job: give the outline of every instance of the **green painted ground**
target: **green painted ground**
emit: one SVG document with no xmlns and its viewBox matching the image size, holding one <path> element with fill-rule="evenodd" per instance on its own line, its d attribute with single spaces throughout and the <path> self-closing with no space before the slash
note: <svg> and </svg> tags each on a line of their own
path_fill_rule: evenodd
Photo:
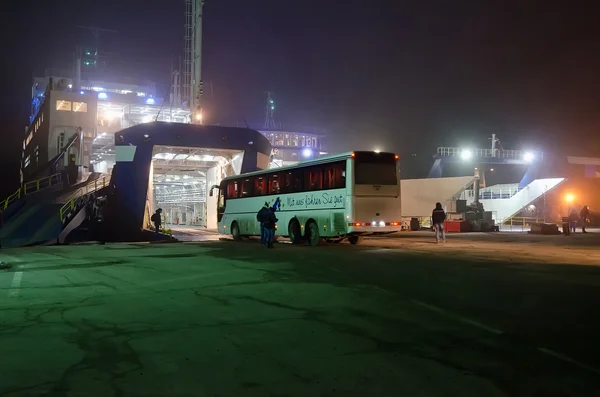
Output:
<svg viewBox="0 0 600 397">
<path fill-rule="evenodd" d="M 281 244 L 274 250 L 263 249 L 255 242 L 207 242 L 183 244 L 55 247 L 0 251 L 0 259 L 13 264 L 11 271 L 0 271 L 0 396 L 490 396 L 600 396 L 600 324 L 597 313 L 600 302 L 600 267 L 493 261 L 466 261 L 460 250 L 445 256 L 441 246 L 417 254 L 406 249 L 349 246 L 299 247 Z"/>
</svg>

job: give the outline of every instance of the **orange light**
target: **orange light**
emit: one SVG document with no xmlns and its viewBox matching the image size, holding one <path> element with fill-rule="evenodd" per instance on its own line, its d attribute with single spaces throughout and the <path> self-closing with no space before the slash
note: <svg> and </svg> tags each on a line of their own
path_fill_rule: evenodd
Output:
<svg viewBox="0 0 600 397">
<path fill-rule="evenodd" d="M 348 223 L 348 226 L 359 226 L 357 227 L 364 226 L 359 222 L 351 222 L 353 223 Z"/>
<path fill-rule="evenodd" d="M 565 201 L 570 202 L 568 203 L 573 202 L 574 198 L 574 195 L 569 193 L 565 195 Z"/>
<path fill-rule="evenodd" d="M 351 154 L 351 157 L 355 157 L 355 153 L 353 151 Z"/>
<path fill-rule="evenodd" d="M 397 154 L 394 156 L 397 161 L 399 159 L 399 157 Z"/>
</svg>

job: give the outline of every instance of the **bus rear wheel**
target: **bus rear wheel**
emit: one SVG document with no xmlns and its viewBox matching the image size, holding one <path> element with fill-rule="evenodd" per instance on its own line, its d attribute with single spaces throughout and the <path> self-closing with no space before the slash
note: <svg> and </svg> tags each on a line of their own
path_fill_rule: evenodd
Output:
<svg viewBox="0 0 600 397">
<path fill-rule="evenodd" d="M 235 241 L 239 241 L 242 239 L 239 226 L 237 222 L 233 222 L 231 228 L 231 232 L 232 236 Z"/>
<path fill-rule="evenodd" d="M 348 237 L 348 241 L 353 245 L 356 245 L 360 243 L 362 239 L 360 236 L 356 235 L 352 235 Z"/>
<path fill-rule="evenodd" d="M 318 227 L 316 223 L 312 221 L 307 224 L 306 231 L 306 239 L 307 239 L 310 246 L 315 246 L 319 245 L 321 239 L 319 233 Z"/>
<path fill-rule="evenodd" d="M 289 238 L 293 245 L 294 244 L 300 244 L 302 241 L 301 230 L 299 222 L 295 219 L 292 219 L 289 224 L 288 229 L 288 234 Z"/>
</svg>

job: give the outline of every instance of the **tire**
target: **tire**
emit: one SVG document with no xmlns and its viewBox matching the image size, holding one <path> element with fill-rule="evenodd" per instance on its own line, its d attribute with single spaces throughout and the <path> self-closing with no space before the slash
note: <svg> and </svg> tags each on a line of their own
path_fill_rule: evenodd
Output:
<svg viewBox="0 0 600 397">
<path fill-rule="evenodd" d="M 234 221 L 232 224 L 231 228 L 231 232 L 232 236 L 235 241 L 241 241 L 242 239 L 241 232 L 240 234 L 240 229 L 238 223 Z"/>
<path fill-rule="evenodd" d="M 300 225 L 297 219 L 292 219 L 289 224 L 288 227 L 288 234 L 289 238 L 293 245 L 294 244 L 301 244 L 302 242 L 302 238 Z"/>
<path fill-rule="evenodd" d="M 315 246 L 319 245 L 321 239 L 319 233 L 318 227 L 316 223 L 312 221 L 307 224 L 306 229 L 306 238 L 310 246 Z"/>
<path fill-rule="evenodd" d="M 360 243 L 362 239 L 360 236 L 356 235 L 352 235 L 348 237 L 348 241 L 349 241 L 351 245 L 356 245 Z"/>
</svg>

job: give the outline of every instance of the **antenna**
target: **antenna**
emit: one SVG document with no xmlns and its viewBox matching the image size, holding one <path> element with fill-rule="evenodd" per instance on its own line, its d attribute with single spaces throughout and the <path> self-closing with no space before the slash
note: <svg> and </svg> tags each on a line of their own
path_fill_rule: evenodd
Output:
<svg viewBox="0 0 600 397">
<path fill-rule="evenodd" d="M 276 129 L 276 126 L 274 118 L 275 104 L 274 100 L 272 97 L 273 92 L 266 92 L 267 94 L 266 109 L 265 119 L 263 128 L 266 129 Z"/>
</svg>

